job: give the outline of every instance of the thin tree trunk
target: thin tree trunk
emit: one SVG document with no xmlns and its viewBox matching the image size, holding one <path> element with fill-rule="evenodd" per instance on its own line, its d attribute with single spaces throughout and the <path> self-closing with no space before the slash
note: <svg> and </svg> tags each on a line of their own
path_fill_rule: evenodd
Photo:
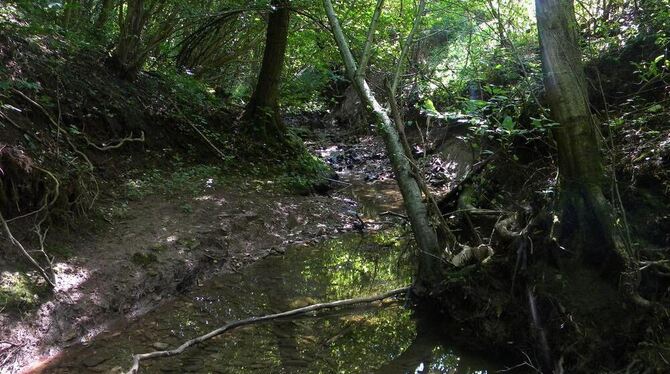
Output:
<svg viewBox="0 0 670 374">
<path fill-rule="evenodd" d="M 103 0 L 101 4 L 99 13 L 94 24 L 94 30 L 98 31 L 102 29 L 106 24 L 112 10 L 113 10 L 114 0 Z"/>
<path fill-rule="evenodd" d="M 252 129 L 269 139 L 278 135 L 283 137 L 286 131 L 285 125 L 281 119 L 278 102 L 280 82 L 288 40 L 288 36 L 290 17 L 290 0 L 272 0 L 273 9 L 269 16 L 263 60 L 255 89 L 245 111 L 245 119 L 251 123 Z"/>
<path fill-rule="evenodd" d="M 358 67 L 357 75 L 364 78 L 369 60 L 371 55 L 372 46 L 374 42 L 374 37 L 378 21 L 381 15 L 383 6 L 384 4 L 384 0 L 378 0 L 373 15 L 368 31 L 365 45 L 362 53 L 360 59 L 360 63 Z"/>
<path fill-rule="evenodd" d="M 330 0 L 323 0 L 332 30 L 335 39 L 345 64 L 348 77 L 355 85 L 363 102 L 372 109 L 379 122 L 379 129 L 384 141 L 387 153 L 393 167 L 394 173 L 402 195 L 415 238 L 419 248 L 419 267 L 417 277 L 417 281 L 420 286 L 428 287 L 437 284 L 441 279 L 440 265 L 442 253 L 436 232 L 431 223 L 428 210 L 422 199 L 422 192 L 413 174 L 411 165 L 405 154 L 401 141 L 394 125 L 387 112 L 375 98 L 365 79 L 357 74 L 356 63 L 340 25 Z"/>
</svg>

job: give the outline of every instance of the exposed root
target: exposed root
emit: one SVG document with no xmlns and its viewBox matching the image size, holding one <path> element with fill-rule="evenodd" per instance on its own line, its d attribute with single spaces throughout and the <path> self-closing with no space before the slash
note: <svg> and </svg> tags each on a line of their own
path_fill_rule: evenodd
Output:
<svg viewBox="0 0 670 374">
<path fill-rule="evenodd" d="M 206 334 L 187 341 L 178 347 L 172 350 L 158 351 L 147 353 L 133 355 L 133 365 L 127 374 L 133 374 L 138 373 L 141 360 L 174 356 L 180 354 L 190 347 L 205 341 L 229 331 L 243 326 L 266 322 L 278 319 L 303 315 L 310 312 L 327 309 L 377 301 L 405 294 L 410 290 L 410 287 L 405 287 L 386 292 L 386 293 L 368 297 L 348 299 L 325 303 L 316 304 L 275 314 L 273 314 L 234 321 L 227 324 Z"/>
<path fill-rule="evenodd" d="M 55 120 L 51 114 L 41 105 L 26 95 L 22 92 L 16 89 L 11 90 L 16 93 L 23 98 L 28 102 L 40 110 L 47 118 L 52 125 L 56 127 L 58 133 L 63 135 L 71 149 L 83 159 L 87 164 L 90 170 L 92 171 L 95 169 L 92 163 L 88 157 L 73 143 L 70 136 L 66 130 L 61 127 L 59 122 Z"/>
<path fill-rule="evenodd" d="M 142 130 L 140 138 L 134 138 L 131 131 L 130 136 L 119 140 L 116 144 L 99 146 L 88 139 L 88 137 L 83 136 L 88 145 L 100 151 L 107 151 L 120 148 L 126 143 L 131 142 L 145 142 L 145 134 Z"/>
<path fill-rule="evenodd" d="M 492 247 L 482 244 L 476 247 L 471 247 L 464 244 L 462 250 L 457 254 L 452 257 L 449 261 L 452 264 L 457 267 L 461 267 L 475 263 L 481 263 L 485 261 L 489 258 L 494 254 Z"/>
</svg>

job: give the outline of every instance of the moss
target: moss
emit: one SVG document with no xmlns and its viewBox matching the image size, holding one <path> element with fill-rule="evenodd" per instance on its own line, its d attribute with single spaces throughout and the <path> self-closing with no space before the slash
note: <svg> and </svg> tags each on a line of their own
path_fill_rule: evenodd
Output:
<svg viewBox="0 0 670 374">
<path fill-rule="evenodd" d="M 132 262 L 135 264 L 144 268 L 146 268 L 152 264 L 156 263 L 158 260 L 157 256 L 153 253 L 145 253 L 137 252 L 133 254 L 132 258 Z"/>
<path fill-rule="evenodd" d="M 158 253 L 165 252 L 168 248 L 166 244 L 164 243 L 155 243 L 149 247 L 149 250 Z"/>
<path fill-rule="evenodd" d="M 53 244 L 48 246 L 47 247 L 46 249 L 49 254 L 53 255 L 59 259 L 67 259 L 73 256 L 74 254 L 72 248 L 63 244 Z"/>
<path fill-rule="evenodd" d="M 4 272 L 0 278 L 0 310 L 5 308 L 10 309 L 15 309 L 29 307 L 36 305 L 39 300 L 39 296 L 35 287 L 28 277 L 24 274 L 20 273 L 11 274 Z"/>
</svg>

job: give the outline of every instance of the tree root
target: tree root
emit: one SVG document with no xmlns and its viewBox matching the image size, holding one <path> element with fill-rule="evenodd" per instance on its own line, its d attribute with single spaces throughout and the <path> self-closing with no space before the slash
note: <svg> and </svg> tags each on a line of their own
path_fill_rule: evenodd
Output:
<svg viewBox="0 0 670 374">
<path fill-rule="evenodd" d="M 88 145 L 100 151 L 108 151 L 113 149 L 117 149 L 121 147 L 128 142 L 145 142 L 145 134 L 142 130 L 140 138 L 134 138 L 132 131 L 129 136 L 119 140 L 116 144 L 99 146 L 95 143 L 91 142 L 89 138 L 85 136 L 84 137 Z"/>
<path fill-rule="evenodd" d="M 323 309 L 327 309 L 357 304 L 378 301 L 400 295 L 406 294 L 410 289 L 410 287 L 404 287 L 373 296 L 341 300 L 332 302 L 316 304 L 275 314 L 266 315 L 258 317 L 253 317 L 228 323 L 206 334 L 187 341 L 178 347 L 172 350 L 156 351 L 148 353 L 138 354 L 133 355 L 133 367 L 125 374 L 134 374 L 138 373 L 141 360 L 174 356 L 180 354 L 190 347 L 215 337 L 229 331 L 243 326 L 266 322 L 278 319 L 302 315 L 311 312 Z"/>
</svg>

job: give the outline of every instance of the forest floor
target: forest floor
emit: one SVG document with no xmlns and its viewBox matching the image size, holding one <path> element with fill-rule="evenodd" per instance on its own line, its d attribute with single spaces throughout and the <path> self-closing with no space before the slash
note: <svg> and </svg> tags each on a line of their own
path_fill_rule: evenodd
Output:
<svg viewBox="0 0 670 374">
<path fill-rule="evenodd" d="M 103 222 L 94 222 L 74 231 L 51 233 L 56 239 L 50 246 L 63 249 L 66 259 L 59 258 L 56 262 L 58 281 L 54 294 L 37 292 L 31 302 L 16 310 L 0 312 L 0 373 L 31 372 L 66 347 L 87 342 L 120 320 L 136 318 L 155 308 L 170 297 L 191 287 L 198 287 L 203 280 L 219 272 L 234 272 L 262 258 L 281 253 L 289 246 L 312 244 L 348 231 L 370 229 L 395 222 L 393 217 L 382 218 L 369 216 L 365 213 L 365 207 L 373 206 L 379 211 L 398 209 L 402 202 L 378 143 L 370 137 L 345 139 L 350 145 L 334 144 L 335 139 L 324 136 L 309 143 L 310 148 L 338 170 L 340 178 L 327 195 L 298 196 L 277 187 L 275 181 L 242 176 L 232 177 L 201 195 L 188 193 L 170 198 L 152 194 L 135 201 L 109 200 L 103 204 L 103 211 L 111 212 Z M 204 184 L 213 182 L 205 177 Z"/>
</svg>

